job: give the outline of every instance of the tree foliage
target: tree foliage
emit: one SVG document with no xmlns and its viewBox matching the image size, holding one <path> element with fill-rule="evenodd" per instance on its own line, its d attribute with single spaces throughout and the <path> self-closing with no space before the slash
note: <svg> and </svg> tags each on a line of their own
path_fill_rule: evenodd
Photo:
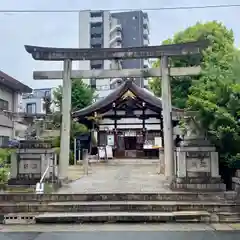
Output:
<svg viewBox="0 0 240 240">
<path fill-rule="evenodd" d="M 203 56 L 188 56 L 177 58 L 172 58 L 170 62 L 172 67 L 178 67 L 193 66 L 201 64 L 202 68 L 206 69 L 208 65 L 217 65 L 222 67 L 227 68 L 226 62 L 231 58 L 230 54 L 233 50 L 233 45 L 234 39 L 232 31 L 228 29 L 220 23 L 213 21 L 214 22 L 199 23 L 184 30 L 175 34 L 172 39 L 168 39 L 163 42 L 163 44 L 174 44 L 202 40 L 209 40 L 211 44 L 203 53 Z M 186 107 L 187 103 L 188 96 L 190 93 L 190 88 L 195 82 L 199 80 L 200 76 L 194 77 L 186 77 L 182 77 L 172 78 L 171 84 L 172 94 L 172 101 L 173 105 L 177 107 L 182 108 Z M 161 79 L 157 78 L 153 78 L 150 82 L 150 87 L 154 94 L 161 97 Z M 160 63 L 157 60 L 154 64 L 155 67 L 159 67 Z"/>
<path fill-rule="evenodd" d="M 232 166 L 240 161 L 240 155 L 239 151 L 240 141 L 240 86 L 239 82 L 240 78 L 240 54 L 238 50 L 234 48 L 234 38 L 232 30 L 228 30 L 223 24 L 213 21 L 214 22 L 199 23 L 175 34 L 173 38 L 164 41 L 165 44 L 186 42 L 207 39 L 209 40 L 210 45 L 207 49 L 203 51 L 202 57 L 188 57 L 171 59 L 171 66 L 177 67 L 188 66 L 201 65 L 202 69 L 201 75 L 197 77 L 181 77 L 177 79 L 172 79 L 171 83 L 172 93 L 172 99 L 173 105 L 182 108 L 186 108 L 197 112 L 197 118 L 202 126 L 206 131 L 212 142 L 216 145 L 222 160 Z M 161 96 L 160 79 L 155 78 L 151 81 L 150 86 L 153 91 L 157 96 Z M 155 66 L 159 66 L 159 62 L 155 62 Z"/>
<path fill-rule="evenodd" d="M 93 89 L 92 89 L 80 79 L 74 79 L 72 82 L 72 111 L 80 110 L 81 109 L 91 104 L 93 100 L 95 93 Z M 58 106 L 61 110 L 62 94 L 62 86 L 58 86 L 58 88 L 54 91 L 53 96 L 54 94 L 54 101 L 57 107 Z"/>
<path fill-rule="evenodd" d="M 72 81 L 72 95 L 71 99 L 72 103 L 72 111 L 80 110 L 81 109 L 86 107 L 91 104 L 92 104 L 95 93 L 93 89 L 92 89 L 81 80 L 77 79 L 76 79 Z M 70 143 L 70 148 L 73 149 L 74 142 L 74 138 L 79 134 L 88 132 L 88 128 L 84 125 L 79 123 L 72 120 L 71 124 Z M 61 110 L 62 96 L 62 86 L 58 86 L 58 88 L 54 91 L 53 96 L 54 94 L 54 102 L 56 106 L 60 108 L 60 112 Z M 54 125 L 60 127 L 61 119 L 60 115 L 56 112 L 53 116 Z M 58 137 L 53 140 L 53 143 L 54 147 L 59 148 L 60 146 L 60 137 Z M 73 164 L 73 155 L 71 152 L 69 161 L 70 159 L 70 164 Z"/>
<path fill-rule="evenodd" d="M 6 183 L 8 179 L 9 167 L 9 161 L 8 161 L 11 154 L 12 150 L 8 149 L 4 149 L 0 148 L 0 184 L 4 184 Z"/>
</svg>

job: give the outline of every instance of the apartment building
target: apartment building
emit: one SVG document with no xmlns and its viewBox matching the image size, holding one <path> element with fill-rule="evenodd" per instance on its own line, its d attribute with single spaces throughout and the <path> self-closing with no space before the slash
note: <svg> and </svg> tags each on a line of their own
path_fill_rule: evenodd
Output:
<svg viewBox="0 0 240 240">
<path fill-rule="evenodd" d="M 14 78 L 5 73 L 1 71 L 0 72 L 0 146 L 4 146 L 7 144 L 9 140 L 15 138 L 15 133 L 17 124 L 12 117 L 12 113 L 17 112 L 19 112 L 21 108 L 20 103 L 22 93 L 28 93 L 32 92 L 32 89 Z"/>
<path fill-rule="evenodd" d="M 109 48 L 109 43 L 110 19 L 111 17 L 110 12 L 106 11 L 83 11 L 79 13 L 79 48 Z M 85 83 L 89 84 L 92 88 L 96 89 L 99 98 L 103 98 L 109 94 L 110 86 L 110 79 L 103 79 L 99 80 L 93 79 L 84 79 Z M 85 70 L 96 69 L 110 69 L 110 61 L 95 60 L 97 61 L 80 61 L 79 65 L 79 69 Z"/>
<path fill-rule="evenodd" d="M 53 97 L 54 88 L 43 88 L 39 89 L 32 89 L 34 90 L 30 93 L 26 93 L 22 95 L 21 107 L 21 111 L 31 114 L 46 114 L 45 101 L 46 97 L 47 99 L 48 97 L 49 101 L 52 101 Z M 51 105 L 51 110 L 56 110 L 56 107 L 53 102 Z"/>
<path fill-rule="evenodd" d="M 136 11 L 112 13 L 108 11 L 83 11 L 79 13 L 79 48 L 107 48 L 111 47 L 114 48 L 142 46 L 149 44 L 149 23 L 148 14 L 142 11 Z M 121 68 L 125 69 L 138 68 L 143 68 L 148 67 L 148 60 L 140 59 L 134 60 L 125 60 L 116 65 L 115 63 L 108 60 L 102 61 L 103 60 L 89 61 L 81 61 L 79 64 L 79 69 L 87 70 L 94 69 L 112 69 Z M 95 88 L 99 98 L 104 98 L 123 80 L 119 79 L 89 79 L 84 81 L 93 88 Z M 144 87 L 148 84 L 147 80 L 141 79 L 135 79 L 135 81 L 140 87 Z"/>
<path fill-rule="evenodd" d="M 117 44 L 117 47 L 130 47 L 149 46 L 149 23 L 148 14 L 142 11 L 131 11 L 127 12 L 111 13 L 110 43 L 110 47 L 115 47 Z M 123 69 L 144 68 L 149 68 L 149 59 L 134 59 L 132 60 L 123 60 L 121 63 Z M 135 80 L 136 84 L 141 87 L 148 85 L 147 79 L 145 80 L 141 78 Z"/>
</svg>

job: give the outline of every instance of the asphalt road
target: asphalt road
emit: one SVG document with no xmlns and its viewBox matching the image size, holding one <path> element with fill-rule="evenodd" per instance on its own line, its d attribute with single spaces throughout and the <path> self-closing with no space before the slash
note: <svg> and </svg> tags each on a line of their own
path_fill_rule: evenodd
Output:
<svg viewBox="0 0 240 240">
<path fill-rule="evenodd" d="M 128 231 L 124 232 L 122 231 L 118 232 L 112 231 L 108 232 L 106 231 L 102 232 L 97 231 L 95 232 L 49 232 L 45 233 L 31 232 L 18 232 L 4 233 L 0 233 L 0 240 L 60 240 L 64 240 L 68 239 L 75 240 L 85 239 L 92 240 L 131 240 L 135 239 L 142 240 L 185 240 L 189 239 L 194 240 L 235 240 L 240 239 L 240 231 L 193 231 L 189 232 L 185 231 L 156 231 L 152 232 L 148 231 Z"/>
</svg>

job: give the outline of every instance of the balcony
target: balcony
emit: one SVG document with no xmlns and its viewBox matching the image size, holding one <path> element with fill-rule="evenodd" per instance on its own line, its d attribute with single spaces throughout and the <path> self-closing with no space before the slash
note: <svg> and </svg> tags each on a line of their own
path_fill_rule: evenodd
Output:
<svg viewBox="0 0 240 240">
<path fill-rule="evenodd" d="M 102 60 L 92 60 L 90 63 L 91 70 L 92 69 L 103 69 L 104 63 L 104 61 Z"/>
<path fill-rule="evenodd" d="M 145 17 L 143 19 L 143 24 L 145 25 L 149 25 L 149 19 Z"/>
<path fill-rule="evenodd" d="M 122 40 L 122 36 L 121 32 L 118 31 L 114 34 L 112 34 L 109 44 L 111 45 L 112 44 L 115 42 L 121 42 Z"/>
<path fill-rule="evenodd" d="M 149 45 L 150 40 L 149 37 L 149 33 L 145 31 L 143 31 L 143 39 L 145 42 L 143 43 Z"/>
<path fill-rule="evenodd" d="M 115 31 L 122 31 L 122 27 L 118 19 L 113 18 L 111 19 L 110 30 L 110 34 Z"/>
<path fill-rule="evenodd" d="M 103 41 L 104 40 L 100 37 L 101 38 L 91 38 L 91 45 L 102 45 Z"/>
<path fill-rule="evenodd" d="M 113 42 L 110 44 L 110 48 L 121 48 L 122 46 L 121 42 L 117 41 L 118 42 Z"/>
<path fill-rule="evenodd" d="M 92 27 L 90 30 L 92 36 L 96 35 L 100 35 L 101 34 L 102 36 L 103 32 L 103 27 Z"/>
<path fill-rule="evenodd" d="M 149 83 L 149 79 L 144 79 L 144 88 L 148 88 Z"/>
<path fill-rule="evenodd" d="M 150 31 L 149 28 L 149 22 L 148 18 L 143 18 L 143 28 L 147 30 L 148 31 L 148 35 Z"/>
<path fill-rule="evenodd" d="M 150 68 L 150 66 L 149 59 L 144 59 L 143 62 L 143 67 L 146 68 Z"/>
<path fill-rule="evenodd" d="M 117 24 L 117 25 L 112 26 L 110 30 L 110 34 L 111 33 L 115 31 L 122 31 L 122 27 L 121 24 Z"/>
<path fill-rule="evenodd" d="M 143 40 L 143 44 L 144 46 L 148 46 L 149 44 L 150 43 L 148 38 Z"/>
<path fill-rule="evenodd" d="M 112 78 L 110 85 L 110 89 L 114 89 L 121 85 L 123 81 L 123 79 L 121 78 L 114 78 L 113 80 Z"/>
<path fill-rule="evenodd" d="M 147 28 L 143 28 L 143 35 L 149 35 L 149 30 Z"/>
<path fill-rule="evenodd" d="M 90 21 L 92 23 L 94 23 L 103 22 L 103 18 L 101 17 L 92 17 Z"/>
</svg>

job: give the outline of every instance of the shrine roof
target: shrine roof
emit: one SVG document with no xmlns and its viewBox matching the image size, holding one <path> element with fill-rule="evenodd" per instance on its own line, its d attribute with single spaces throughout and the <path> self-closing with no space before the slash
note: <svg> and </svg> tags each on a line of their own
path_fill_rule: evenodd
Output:
<svg viewBox="0 0 240 240">
<path fill-rule="evenodd" d="M 90 115 L 95 112 L 98 112 L 110 105 L 114 102 L 121 98 L 125 93 L 129 91 L 139 99 L 144 102 L 148 105 L 152 106 L 160 110 L 161 112 L 162 108 L 162 100 L 154 95 L 149 91 L 146 91 L 146 89 L 142 88 L 137 85 L 131 80 L 126 80 L 126 81 L 113 91 L 106 97 L 97 101 L 91 105 L 79 110 L 72 113 L 72 117 L 82 117 Z M 181 112 L 184 110 L 175 107 L 171 107 L 173 111 Z"/>
</svg>

